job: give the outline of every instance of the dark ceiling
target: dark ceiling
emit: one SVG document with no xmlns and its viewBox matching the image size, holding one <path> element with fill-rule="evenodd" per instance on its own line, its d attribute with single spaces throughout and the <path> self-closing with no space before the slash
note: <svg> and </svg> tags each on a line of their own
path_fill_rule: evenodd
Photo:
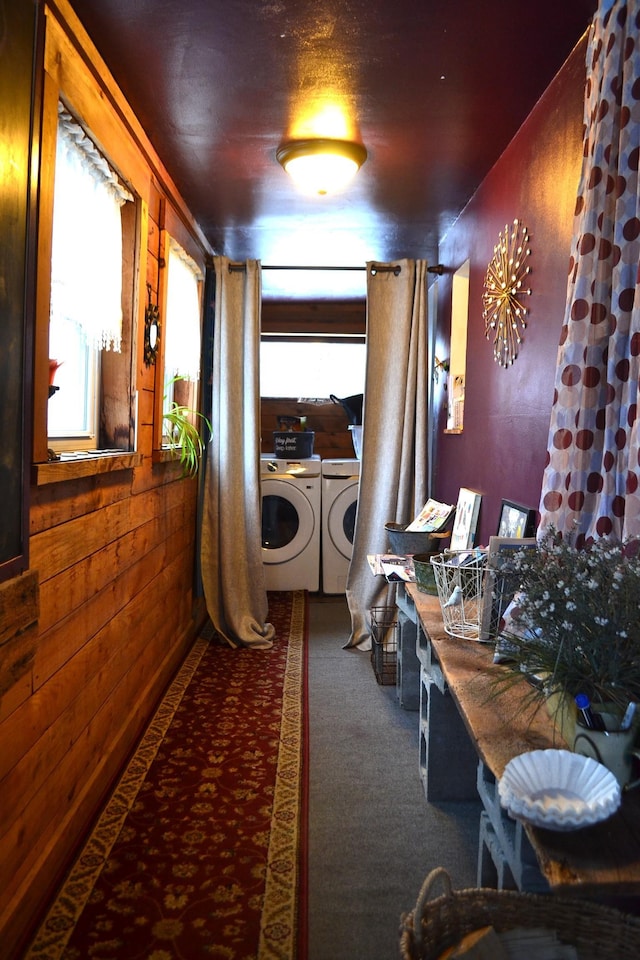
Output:
<svg viewBox="0 0 640 960">
<path fill-rule="evenodd" d="M 590 24 L 597 0 L 224 0 L 70 0 L 74 8 L 132 106 L 215 252 L 239 260 L 256 257 L 265 265 L 362 265 L 367 261 L 414 257 L 436 263 L 438 241 L 461 211 Z M 349 188 L 339 196 L 310 198 L 299 195 L 274 157 L 280 142 L 303 131 L 310 116 L 330 107 L 337 111 L 351 136 L 365 144 L 369 158 Z M 263 275 L 264 297 L 345 297 L 362 291 L 362 275 L 269 271 Z"/>
</svg>

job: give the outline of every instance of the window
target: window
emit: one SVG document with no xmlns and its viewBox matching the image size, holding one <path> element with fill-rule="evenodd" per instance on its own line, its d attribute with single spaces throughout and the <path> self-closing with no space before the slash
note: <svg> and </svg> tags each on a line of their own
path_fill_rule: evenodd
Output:
<svg viewBox="0 0 640 960">
<path fill-rule="evenodd" d="M 467 338 L 469 291 L 469 259 L 454 273 L 452 289 L 452 307 L 448 404 L 447 431 L 459 433 L 463 431 L 466 366 Z"/>
<path fill-rule="evenodd" d="M 164 371 L 163 414 L 171 409 L 172 401 L 195 410 L 198 400 L 198 384 L 200 371 L 201 337 L 200 333 L 203 275 L 197 264 L 173 238 L 168 239 L 168 263 L 164 328 Z"/>
<path fill-rule="evenodd" d="M 84 451 L 108 448 L 130 449 L 128 389 L 125 398 L 127 409 L 115 411 L 108 399 L 110 388 L 105 382 L 105 367 L 108 371 L 112 392 L 116 391 L 114 380 L 130 382 L 130 368 L 124 347 L 131 349 L 131 315 L 123 325 L 123 275 L 126 260 L 131 259 L 134 239 L 135 212 L 124 208 L 134 208 L 133 197 L 80 125 L 60 103 L 58 113 L 58 131 L 56 147 L 51 262 L 51 291 L 49 329 L 50 383 L 48 413 L 49 446 L 56 451 Z M 104 360 L 106 353 L 122 355 L 120 360 Z M 124 432 L 119 420 L 128 424 Z M 112 414 L 104 412 L 108 405 Z"/>
<path fill-rule="evenodd" d="M 292 339 L 283 339 L 262 334 L 260 359 L 260 389 L 262 397 L 317 398 L 327 398 L 332 394 L 342 397 L 363 393 L 365 376 L 366 346 L 362 338 L 338 338 L 326 339 L 315 337 Z"/>
</svg>

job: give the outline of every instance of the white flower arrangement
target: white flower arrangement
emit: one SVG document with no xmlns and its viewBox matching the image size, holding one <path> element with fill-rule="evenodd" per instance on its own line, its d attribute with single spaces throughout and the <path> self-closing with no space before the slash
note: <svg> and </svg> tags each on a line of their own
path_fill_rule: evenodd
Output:
<svg viewBox="0 0 640 960">
<path fill-rule="evenodd" d="M 640 540 L 620 542 L 600 537 L 579 550 L 551 528 L 534 549 L 518 551 L 506 567 L 501 564 L 500 575 L 509 577 L 516 592 L 515 599 L 506 613 L 501 637 L 507 652 L 506 667 L 521 676 L 522 671 L 542 680 L 542 695 L 563 694 L 573 697 L 584 692 L 594 704 L 614 704 L 623 713 L 630 702 L 640 702 Z"/>
</svg>

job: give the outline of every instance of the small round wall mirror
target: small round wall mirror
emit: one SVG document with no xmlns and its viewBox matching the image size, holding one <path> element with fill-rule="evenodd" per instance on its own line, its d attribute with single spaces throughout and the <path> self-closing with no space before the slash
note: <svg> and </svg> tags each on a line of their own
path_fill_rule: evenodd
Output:
<svg viewBox="0 0 640 960">
<path fill-rule="evenodd" d="M 159 340 L 160 333 L 159 328 L 159 313 L 157 305 L 149 303 L 145 311 L 145 325 L 144 358 L 147 366 L 151 365 L 155 363 Z"/>
</svg>

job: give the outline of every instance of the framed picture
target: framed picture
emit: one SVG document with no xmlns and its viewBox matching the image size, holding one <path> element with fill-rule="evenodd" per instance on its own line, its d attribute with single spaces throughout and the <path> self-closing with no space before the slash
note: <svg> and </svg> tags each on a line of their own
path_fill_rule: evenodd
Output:
<svg viewBox="0 0 640 960">
<path fill-rule="evenodd" d="M 505 538 L 528 538 L 534 536 L 536 521 L 536 510 L 504 499 L 502 501 L 497 531 L 497 536 Z"/>
<path fill-rule="evenodd" d="M 473 547 L 477 524 L 480 505 L 482 498 L 480 494 L 466 488 L 460 488 L 456 509 L 450 544 L 450 550 L 467 550 Z"/>
<path fill-rule="evenodd" d="M 481 617 L 479 639 L 485 641 L 497 639 L 500 628 L 500 622 L 505 610 L 513 598 L 517 588 L 512 579 L 500 574 L 500 567 L 509 561 L 515 552 L 524 549 L 535 549 L 537 544 L 536 538 L 508 537 L 491 536 L 489 542 L 487 564 L 483 586 Z"/>
</svg>

